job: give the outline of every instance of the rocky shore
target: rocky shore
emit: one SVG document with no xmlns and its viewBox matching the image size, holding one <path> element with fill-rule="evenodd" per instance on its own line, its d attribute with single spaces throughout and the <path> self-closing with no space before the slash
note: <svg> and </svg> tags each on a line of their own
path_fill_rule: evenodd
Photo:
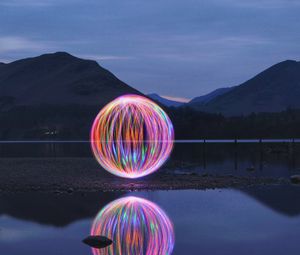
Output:
<svg viewBox="0 0 300 255">
<path fill-rule="evenodd" d="M 129 179 L 119 178 L 111 175 L 102 169 L 93 158 L 2 158 L 0 161 L 0 193 L 15 192 L 30 192 L 34 191 L 39 192 L 63 193 L 105 191 L 125 191 L 148 190 L 163 190 L 186 189 L 205 189 L 243 187 L 265 185 L 289 184 L 290 180 L 284 179 L 235 176 L 230 175 L 224 176 L 217 176 L 205 174 L 189 173 L 183 173 L 179 174 L 169 169 L 162 168 L 154 174 L 140 179 Z"/>
</svg>

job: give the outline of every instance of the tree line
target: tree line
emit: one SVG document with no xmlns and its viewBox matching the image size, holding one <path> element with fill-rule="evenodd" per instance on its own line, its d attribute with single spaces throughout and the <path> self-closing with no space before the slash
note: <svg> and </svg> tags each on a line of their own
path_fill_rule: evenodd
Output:
<svg viewBox="0 0 300 255">
<path fill-rule="evenodd" d="M 174 125 L 176 139 L 261 139 L 300 138 L 300 109 L 287 109 L 284 111 L 276 113 L 254 113 L 244 116 L 227 117 L 219 114 L 200 112 L 189 107 L 174 108 L 165 108 Z M 63 106 L 42 105 L 38 106 L 22 106 L 0 111 L 0 140 L 45 139 L 61 139 L 88 140 L 91 126 L 95 117 L 99 111 L 100 106 L 91 106 L 71 105 Z"/>
</svg>

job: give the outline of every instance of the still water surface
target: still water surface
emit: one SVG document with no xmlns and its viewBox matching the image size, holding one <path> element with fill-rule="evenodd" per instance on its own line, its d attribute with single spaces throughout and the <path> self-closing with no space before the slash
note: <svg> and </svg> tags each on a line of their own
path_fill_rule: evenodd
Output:
<svg viewBox="0 0 300 255">
<path fill-rule="evenodd" d="M 10 203 L 12 197 L 1 196 L 0 213 L 0 254 L 18 255 L 23 254 L 60 254 L 65 255 L 76 254 L 92 254 L 92 250 L 80 241 L 90 233 L 94 219 L 103 206 L 121 197 L 134 196 L 153 202 L 164 211 L 174 226 L 175 238 L 175 246 L 172 254 L 252 254 L 270 254 L 277 255 L 286 254 L 293 255 L 299 254 L 300 216 L 299 196 L 300 188 L 293 186 L 277 186 L 273 187 L 240 190 L 227 189 L 221 190 L 195 191 L 169 191 L 139 192 L 127 194 L 109 193 L 91 194 L 80 199 L 80 195 L 66 195 L 58 196 L 43 194 L 32 196 L 24 196 L 20 195 L 18 203 Z M 107 197 L 106 203 L 102 203 L 105 196 Z M 30 198 L 37 202 L 29 202 Z M 28 201 L 30 207 L 25 206 Z M 104 252 L 98 254 L 109 254 Z"/>
</svg>

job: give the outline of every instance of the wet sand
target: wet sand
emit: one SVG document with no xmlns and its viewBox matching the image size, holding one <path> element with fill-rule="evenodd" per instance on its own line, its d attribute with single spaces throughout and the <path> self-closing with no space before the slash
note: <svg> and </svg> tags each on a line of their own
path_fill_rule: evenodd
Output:
<svg viewBox="0 0 300 255">
<path fill-rule="evenodd" d="M 207 189 L 220 188 L 243 187 L 262 185 L 267 185 L 288 184 L 289 180 L 282 179 L 229 176 L 200 175 L 195 173 L 176 174 L 170 169 L 163 168 L 149 176 L 138 179 L 129 179 L 119 178 L 112 175 L 103 170 L 93 158 L 2 158 L 0 161 L 0 193 L 13 192 L 32 192 L 32 191 L 60 193 L 71 193 L 79 191 L 85 192 L 104 191 L 124 191 L 147 190 L 162 190 L 185 189 Z"/>
</svg>

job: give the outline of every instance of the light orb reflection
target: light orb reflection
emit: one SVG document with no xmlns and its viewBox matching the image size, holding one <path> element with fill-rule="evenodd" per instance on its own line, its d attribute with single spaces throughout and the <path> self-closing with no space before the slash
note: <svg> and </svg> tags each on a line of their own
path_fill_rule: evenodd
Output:
<svg viewBox="0 0 300 255">
<path fill-rule="evenodd" d="M 102 209 L 94 220 L 91 231 L 91 235 L 98 235 L 105 236 L 113 241 L 113 244 L 103 249 L 92 249 L 94 255 L 114 255 L 118 254 L 127 255 L 170 255 L 174 247 L 175 238 L 174 234 L 173 225 L 166 213 L 157 205 L 145 199 L 134 197 L 127 197 L 118 199 L 110 203 Z"/>
<path fill-rule="evenodd" d="M 136 178 L 145 176 L 157 170 L 168 158 L 173 148 L 174 131 L 171 121 L 165 112 L 155 103 L 147 98 L 136 95 L 124 95 L 114 100 L 105 106 L 99 113 L 95 119 L 91 131 L 91 145 L 93 153 L 102 167 L 111 173 L 118 176 L 128 178 Z"/>
</svg>

